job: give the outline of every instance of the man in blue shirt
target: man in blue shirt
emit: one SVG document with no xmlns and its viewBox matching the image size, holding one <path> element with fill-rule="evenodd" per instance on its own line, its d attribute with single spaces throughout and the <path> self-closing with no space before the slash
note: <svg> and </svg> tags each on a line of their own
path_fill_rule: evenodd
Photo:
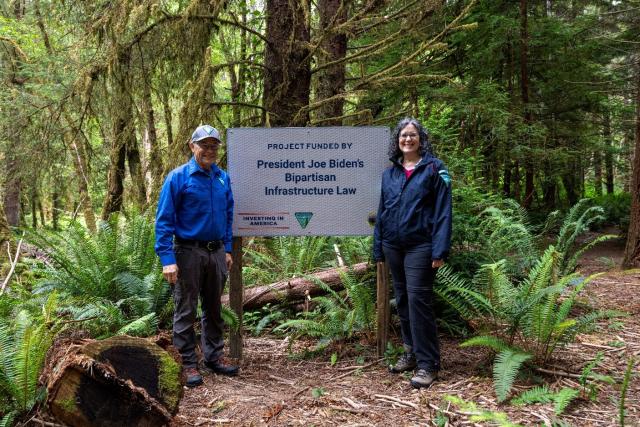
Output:
<svg viewBox="0 0 640 427">
<path fill-rule="evenodd" d="M 226 375 L 237 375 L 238 367 L 222 364 L 223 336 L 223 321 L 221 315 L 221 297 L 228 272 L 231 267 L 232 221 L 234 203 L 228 175 L 216 165 L 218 150 L 221 143 L 218 131 L 209 125 L 201 125 L 193 132 L 189 145 L 193 155 L 189 162 L 171 171 L 166 178 L 160 194 L 156 216 L 156 240 L 155 249 L 162 263 L 164 276 L 172 287 L 175 308 L 173 322 L 173 343 L 180 352 L 187 377 L 187 386 L 194 387 L 202 384 L 203 380 L 198 368 L 194 327 L 199 296 L 201 300 L 202 318 L 201 348 L 205 366 L 214 372 Z"/>
</svg>

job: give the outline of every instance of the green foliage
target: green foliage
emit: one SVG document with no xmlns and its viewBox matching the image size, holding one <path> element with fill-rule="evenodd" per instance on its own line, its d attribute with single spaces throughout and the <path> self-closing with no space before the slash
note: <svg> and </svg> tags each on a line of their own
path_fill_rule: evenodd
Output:
<svg viewBox="0 0 640 427">
<path fill-rule="evenodd" d="M 460 323 L 460 319 L 467 321 L 481 315 L 485 314 L 490 308 L 490 303 L 478 288 L 474 282 L 464 279 L 461 274 L 456 273 L 448 264 L 438 269 L 434 287 L 434 291 L 436 304 L 442 310 L 438 315 L 438 321 L 443 328 L 453 331 L 457 329 L 456 326 Z"/>
<path fill-rule="evenodd" d="M 603 210 L 602 215 L 604 218 L 604 223 L 618 225 L 621 231 L 626 232 L 627 228 L 628 230 L 631 203 L 631 193 L 616 193 L 612 194 L 604 194 L 592 199 L 594 204 L 601 207 Z"/>
<path fill-rule="evenodd" d="M 47 251 L 49 261 L 42 272 L 45 278 L 37 286 L 36 293 L 58 290 L 64 298 L 62 305 L 66 313 L 76 320 L 82 320 L 82 326 L 98 336 L 104 337 L 117 333 L 129 333 L 135 335 L 149 335 L 155 333 L 159 321 L 169 323 L 170 311 L 166 310 L 170 295 L 169 288 L 163 278 L 159 263 L 153 249 L 154 243 L 153 223 L 143 216 L 135 216 L 124 222 L 113 216 L 109 222 L 101 223 L 98 232 L 94 235 L 88 233 L 83 227 L 76 223 L 71 224 L 67 230 L 61 232 L 38 230 L 28 232 L 28 240 Z M 163 315 L 159 320 L 157 313 Z"/>
<path fill-rule="evenodd" d="M 330 261 L 334 259 L 333 249 L 329 243 L 331 238 L 324 236 L 318 237 L 271 237 L 254 240 L 252 244 L 248 245 L 245 253 L 246 264 L 243 268 L 243 276 L 246 282 L 254 284 L 266 284 L 307 274 L 321 267 L 329 265 Z"/>
<path fill-rule="evenodd" d="M 249 311 L 243 314 L 243 326 L 248 329 L 253 331 L 253 336 L 258 336 L 264 331 L 266 327 L 285 318 L 286 315 L 284 310 L 277 306 L 273 306 L 269 303 L 257 310 Z"/>
<path fill-rule="evenodd" d="M 34 316 L 25 310 L 21 310 L 11 322 L 0 324 L 0 403 L 0 412 L 6 414 L 1 422 L 10 425 L 12 420 L 30 411 L 34 405 L 43 399 L 45 395 L 44 389 L 38 389 L 38 377 L 43 366 L 46 354 L 51 345 L 57 329 L 56 322 L 57 301 L 58 297 L 57 293 L 53 292 L 49 296 L 38 316 Z"/>
<path fill-rule="evenodd" d="M 575 270 L 578 258 L 585 251 L 599 242 L 618 237 L 612 235 L 602 236 L 592 242 L 583 244 L 579 247 L 576 243 L 577 238 L 582 234 L 589 230 L 590 227 L 604 220 L 604 211 L 602 207 L 592 205 L 591 199 L 582 199 L 575 205 L 570 210 L 564 220 L 557 237 L 556 247 L 561 256 L 559 268 L 561 274 L 568 274 Z"/>
<path fill-rule="evenodd" d="M 548 385 L 545 384 L 541 386 L 537 386 L 525 391 L 515 398 L 511 399 L 511 403 L 515 405 L 526 405 L 538 403 L 549 403 L 553 401 L 553 397 L 554 393 L 550 390 Z"/>
<path fill-rule="evenodd" d="M 554 410 L 556 415 L 562 414 L 566 408 L 571 402 L 574 399 L 579 395 L 579 390 L 573 389 L 574 388 L 563 387 L 554 397 Z"/>
<path fill-rule="evenodd" d="M 615 383 L 615 381 L 612 377 L 603 375 L 596 374 L 592 371 L 604 360 L 604 352 L 600 351 L 593 360 L 585 365 L 578 381 L 589 398 L 594 402 L 597 396 L 598 389 L 594 381 L 589 381 L 590 379 L 605 382 L 611 384 Z"/>
<path fill-rule="evenodd" d="M 509 419 L 506 413 L 503 412 L 491 411 L 480 408 L 474 402 L 470 402 L 455 396 L 445 394 L 444 399 L 459 407 L 461 411 L 468 415 L 470 420 L 476 422 L 490 422 L 502 427 L 520 427 L 520 425 L 512 423 Z"/>
<path fill-rule="evenodd" d="M 579 395 L 579 390 L 571 388 L 565 387 L 556 392 L 551 391 L 547 385 L 535 387 L 524 392 L 517 397 L 511 400 L 511 403 L 518 405 L 527 405 L 537 403 L 554 403 L 554 410 L 556 415 L 561 415 L 569 404 Z"/>
<path fill-rule="evenodd" d="M 326 393 L 325 389 L 322 387 L 315 387 L 317 388 L 313 388 L 311 392 L 312 397 L 317 399 L 325 395 Z"/>
<path fill-rule="evenodd" d="M 384 354 L 385 362 L 390 366 L 395 364 L 400 356 L 404 353 L 404 349 L 403 345 L 397 345 L 399 346 L 394 345 L 391 341 L 388 341 Z"/>
<path fill-rule="evenodd" d="M 316 309 L 302 314 L 302 318 L 287 320 L 275 328 L 274 332 L 289 330 L 295 331 L 294 338 L 305 335 L 319 339 L 318 348 L 324 348 L 332 342 L 352 337 L 355 332 L 363 331 L 371 336 L 375 322 L 375 288 L 367 282 L 358 281 L 352 273 L 347 271 L 340 274 L 342 282 L 345 288 L 344 292 L 340 294 L 321 281 L 310 277 L 315 283 L 326 291 L 327 295 L 314 298 L 313 302 L 318 305 Z"/>
<path fill-rule="evenodd" d="M 524 362 L 531 358 L 531 355 L 515 352 L 511 350 L 503 350 L 502 352 L 498 353 L 494 362 L 493 373 L 494 386 L 499 403 L 500 402 L 504 401 L 507 397 L 521 367 Z"/>
<path fill-rule="evenodd" d="M 625 423 L 626 413 L 625 409 L 626 397 L 633 374 L 633 370 L 635 363 L 635 359 L 631 358 L 628 362 L 623 379 L 620 397 L 618 405 L 619 418 L 619 422 L 620 426 L 624 427 Z"/>
</svg>

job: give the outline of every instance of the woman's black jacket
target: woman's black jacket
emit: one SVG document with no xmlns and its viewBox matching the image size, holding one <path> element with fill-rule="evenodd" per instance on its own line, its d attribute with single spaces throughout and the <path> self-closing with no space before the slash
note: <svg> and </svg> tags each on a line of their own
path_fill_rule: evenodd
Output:
<svg viewBox="0 0 640 427">
<path fill-rule="evenodd" d="M 381 195 L 374 232 L 373 256 L 375 261 L 384 261 L 382 245 L 402 248 L 432 242 L 432 260 L 447 258 L 450 248 L 452 225 L 452 204 L 451 181 L 447 170 L 442 161 L 427 152 L 410 176 L 408 180 L 399 159 L 392 159 L 392 166 L 385 170 L 382 177 Z"/>
</svg>

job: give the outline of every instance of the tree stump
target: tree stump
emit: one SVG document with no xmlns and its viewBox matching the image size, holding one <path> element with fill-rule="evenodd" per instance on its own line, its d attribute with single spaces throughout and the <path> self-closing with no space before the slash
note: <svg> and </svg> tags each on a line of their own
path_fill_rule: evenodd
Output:
<svg viewBox="0 0 640 427">
<path fill-rule="evenodd" d="M 48 404 L 53 415 L 62 422 L 72 426 L 156 426 L 168 424 L 177 411 L 182 392 L 181 367 L 168 352 L 147 339 L 124 336 L 118 336 L 102 341 L 85 340 L 79 343 L 57 345 L 50 354 L 45 372 L 47 378 Z"/>
</svg>

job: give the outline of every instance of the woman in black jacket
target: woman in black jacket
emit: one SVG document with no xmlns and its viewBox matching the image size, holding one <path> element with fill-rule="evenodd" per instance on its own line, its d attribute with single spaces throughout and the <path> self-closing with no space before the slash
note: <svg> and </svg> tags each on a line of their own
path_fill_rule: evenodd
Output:
<svg viewBox="0 0 640 427">
<path fill-rule="evenodd" d="M 433 307 L 433 283 L 437 269 L 443 265 L 450 249 L 452 215 L 451 202 L 451 180 L 444 164 L 433 155 L 426 130 L 415 118 L 405 118 L 400 121 L 391 138 L 389 153 L 392 166 L 383 172 L 381 194 L 374 234 L 373 256 L 376 262 L 387 261 L 391 271 L 405 352 L 390 369 L 393 374 L 416 369 L 410 385 L 417 388 L 429 386 L 437 377 L 440 366 L 440 357 L 436 323 Z"/>
</svg>

